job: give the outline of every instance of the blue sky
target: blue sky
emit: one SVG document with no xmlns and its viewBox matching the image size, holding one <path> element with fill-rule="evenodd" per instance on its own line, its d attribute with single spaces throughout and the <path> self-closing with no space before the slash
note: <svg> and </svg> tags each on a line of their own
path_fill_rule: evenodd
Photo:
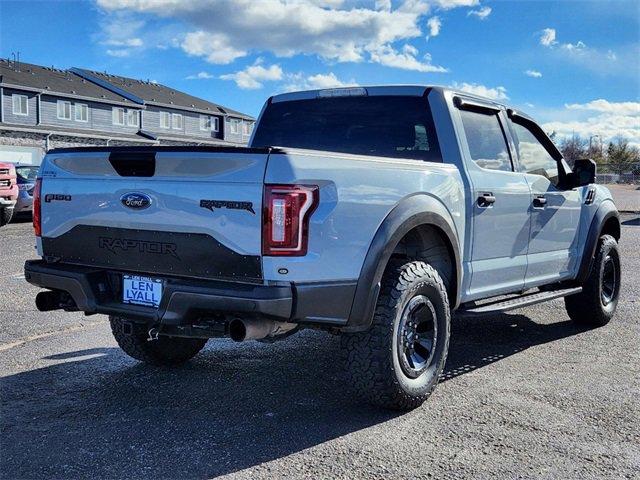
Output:
<svg viewBox="0 0 640 480">
<path fill-rule="evenodd" d="M 594 1 L 361 0 L 162 0 L 14 1 L 0 0 L 0 55 L 6 57 L 19 50 L 23 61 L 63 68 L 78 66 L 159 82 L 256 116 L 268 95 L 288 90 L 354 84 L 430 84 L 453 85 L 504 100 L 525 110 L 553 130 L 565 135 L 576 132 L 586 136 L 598 134 L 606 138 L 623 135 L 640 145 L 640 1 Z"/>
</svg>

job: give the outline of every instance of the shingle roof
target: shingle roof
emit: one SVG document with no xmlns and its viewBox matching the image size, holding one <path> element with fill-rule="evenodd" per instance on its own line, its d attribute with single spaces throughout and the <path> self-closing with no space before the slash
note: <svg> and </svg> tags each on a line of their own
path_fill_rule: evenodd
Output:
<svg viewBox="0 0 640 480">
<path fill-rule="evenodd" d="M 4 84 L 26 87 L 55 94 L 69 95 L 92 98 L 104 101 L 127 102 L 125 98 L 65 70 L 25 63 L 21 62 L 17 64 L 4 59 L 0 59 L 0 81 Z"/>
<path fill-rule="evenodd" d="M 226 114 L 248 119 L 254 118 L 218 104 L 187 94 L 156 82 L 141 80 L 84 69 L 74 68 L 73 70 L 80 74 L 84 73 L 96 77 L 130 93 L 142 99 L 147 104 L 166 106 L 172 108 L 183 108 L 206 112 Z"/>
<path fill-rule="evenodd" d="M 171 88 L 162 84 L 140 80 L 79 68 L 74 68 L 67 70 L 21 62 L 17 64 L 6 59 L 0 59 L 0 83 L 7 85 L 20 86 L 54 94 L 91 98 L 96 100 L 131 104 L 142 103 L 201 112 L 225 114 L 241 118 L 253 120 L 253 117 L 234 110 Z"/>
</svg>

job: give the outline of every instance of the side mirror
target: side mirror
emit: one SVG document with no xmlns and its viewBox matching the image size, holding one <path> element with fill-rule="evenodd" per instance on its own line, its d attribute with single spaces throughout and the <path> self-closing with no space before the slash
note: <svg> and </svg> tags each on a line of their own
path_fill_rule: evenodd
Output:
<svg viewBox="0 0 640 480">
<path fill-rule="evenodd" d="M 572 174 L 572 187 L 577 187 L 584 186 L 595 183 L 596 179 L 596 163 L 590 159 L 580 159 L 575 161 Z"/>
</svg>

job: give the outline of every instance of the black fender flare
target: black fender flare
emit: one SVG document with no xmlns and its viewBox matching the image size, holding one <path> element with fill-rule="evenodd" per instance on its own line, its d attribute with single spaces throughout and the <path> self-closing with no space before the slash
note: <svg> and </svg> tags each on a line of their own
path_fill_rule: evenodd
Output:
<svg viewBox="0 0 640 480">
<path fill-rule="evenodd" d="M 618 212 L 613 201 L 605 201 L 598 207 L 589 227 L 580 264 L 575 282 L 580 285 L 585 282 L 591 270 L 599 239 L 605 225 L 610 219 L 614 218 L 617 223 L 618 232 L 620 232 L 620 220 Z"/>
<path fill-rule="evenodd" d="M 394 250 L 404 236 L 415 227 L 423 225 L 429 225 L 434 227 L 444 234 L 453 259 L 455 276 L 454 283 L 449 293 L 451 301 L 451 308 L 455 309 L 459 305 L 462 271 L 459 242 L 455 224 L 448 210 L 440 201 L 433 197 L 425 194 L 417 194 L 405 198 L 396 205 L 385 218 L 374 236 L 364 261 L 356 288 L 348 322 L 342 330 L 348 332 L 354 332 L 366 330 L 370 327 L 381 284 L 381 280 L 386 266 Z"/>
</svg>

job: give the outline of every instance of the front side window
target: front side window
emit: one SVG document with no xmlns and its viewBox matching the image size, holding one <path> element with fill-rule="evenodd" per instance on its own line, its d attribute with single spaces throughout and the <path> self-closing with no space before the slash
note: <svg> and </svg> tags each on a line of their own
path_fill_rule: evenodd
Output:
<svg viewBox="0 0 640 480">
<path fill-rule="evenodd" d="M 484 113 L 468 110 L 460 110 L 462 121 L 471 159 L 481 168 L 492 170 L 507 171 L 512 171 L 512 165 L 505 138 L 497 113 Z"/>
<path fill-rule="evenodd" d="M 125 110 L 124 108 L 114 107 L 112 111 L 113 119 L 113 124 L 116 125 L 124 125 L 125 123 Z"/>
<path fill-rule="evenodd" d="M 253 129 L 253 125 L 252 122 L 243 121 L 242 125 L 243 131 L 243 135 L 248 136 L 250 135 Z"/>
<path fill-rule="evenodd" d="M 129 126 L 133 126 L 137 127 L 138 125 L 138 111 L 133 109 L 128 109 L 127 112 L 127 125 Z"/>
<path fill-rule="evenodd" d="M 217 117 L 212 117 L 212 131 L 217 132 L 219 132 L 219 118 Z"/>
<path fill-rule="evenodd" d="M 516 143 L 519 154 L 520 165 L 522 170 L 526 173 L 544 176 L 553 184 L 557 186 L 559 182 L 559 176 L 558 163 L 538 140 L 530 130 L 524 126 L 517 123 L 512 123 L 516 138 Z"/>
<path fill-rule="evenodd" d="M 26 95 L 12 94 L 12 111 L 14 115 L 19 115 L 24 116 L 28 115 L 28 98 Z"/>
<path fill-rule="evenodd" d="M 278 146 L 309 149 L 354 154 L 442 162 L 429 103 L 426 97 L 382 95 L 364 96 L 334 97 L 274 102 L 267 106 L 255 131 L 251 146 Z"/>
<path fill-rule="evenodd" d="M 71 102 L 67 101 L 57 100 L 57 115 L 58 119 L 71 120 Z"/>
<path fill-rule="evenodd" d="M 76 103 L 74 106 L 75 110 L 75 120 L 79 122 L 88 122 L 88 106 L 89 105 Z"/>
<path fill-rule="evenodd" d="M 180 114 L 172 114 L 172 128 L 174 129 L 181 130 L 183 127 L 183 116 Z"/>
<path fill-rule="evenodd" d="M 167 112 L 160 112 L 160 127 L 162 128 L 169 129 L 170 127 L 170 114 Z"/>
</svg>

